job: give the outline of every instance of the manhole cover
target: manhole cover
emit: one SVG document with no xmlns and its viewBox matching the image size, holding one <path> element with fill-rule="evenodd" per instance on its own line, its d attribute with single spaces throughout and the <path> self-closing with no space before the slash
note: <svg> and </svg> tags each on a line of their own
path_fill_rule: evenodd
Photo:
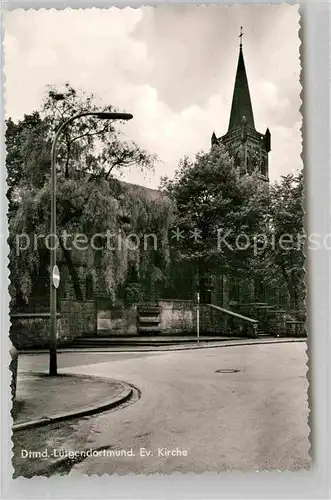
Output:
<svg viewBox="0 0 331 500">
<path fill-rule="evenodd" d="M 214 372 L 219 373 L 237 373 L 241 371 L 242 370 L 236 369 L 219 369 Z"/>
</svg>

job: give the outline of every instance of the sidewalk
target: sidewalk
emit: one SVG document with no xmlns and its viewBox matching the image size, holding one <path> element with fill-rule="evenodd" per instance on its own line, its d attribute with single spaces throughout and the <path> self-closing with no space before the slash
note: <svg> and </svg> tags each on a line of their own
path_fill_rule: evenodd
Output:
<svg viewBox="0 0 331 500">
<path fill-rule="evenodd" d="M 44 373 L 18 373 L 16 400 L 13 405 L 12 414 L 14 424 L 12 430 L 16 431 L 70 418 L 86 415 L 117 406 L 128 399 L 132 393 L 131 387 L 124 383 L 116 380 L 95 377 L 61 374 L 55 377 L 51 377 Z"/>
<path fill-rule="evenodd" d="M 175 351 L 224 347 L 234 347 L 243 345 L 262 344 L 287 343 L 298 342 L 307 342 L 307 337 L 269 337 L 247 338 L 221 337 L 216 341 L 207 341 L 202 336 L 198 344 L 196 337 L 182 342 L 179 336 L 177 343 L 172 343 L 153 345 L 135 342 L 133 340 L 131 345 L 128 343 L 120 345 L 99 345 L 96 341 L 95 345 L 91 345 L 87 347 L 77 346 L 58 347 L 58 353 L 83 352 L 116 352 L 120 353 L 125 352 L 154 352 Z M 40 354 L 47 353 L 50 351 L 43 349 L 20 350 L 20 354 Z"/>
</svg>

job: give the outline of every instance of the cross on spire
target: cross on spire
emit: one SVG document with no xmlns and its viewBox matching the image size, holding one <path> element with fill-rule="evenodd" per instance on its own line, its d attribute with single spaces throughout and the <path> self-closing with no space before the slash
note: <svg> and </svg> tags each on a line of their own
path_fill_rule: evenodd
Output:
<svg viewBox="0 0 331 500">
<path fill-rule="evenodd" d="M 252 107 L 244 60 L 242 45 L 243 28 L 241 25 L 240 30 L 240 46 L 236 76 L 234 89 L 232 103 L 229 126 L 229 131 L 242 126 L 241 125 L 242 117 L 245 116 L 247 125 L 250 128 L 255 130 L 254 120 Z"/>
<path fill-rule="evenodd" d="M 243 28 L 241 25 L 240 30 L 240 36 L 239 34 L 240 42 L 240 48 L 242 48 L 242 38 L 244 33 L 243 32 Z"/>
</svg>

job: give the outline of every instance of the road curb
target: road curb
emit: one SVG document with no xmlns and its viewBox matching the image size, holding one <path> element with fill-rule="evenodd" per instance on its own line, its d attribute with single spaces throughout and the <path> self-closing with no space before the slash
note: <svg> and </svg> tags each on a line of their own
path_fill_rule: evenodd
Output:
<svg viewBox="0 0 331 500">
<path fill-rule="evenodd" d="M 161 346 L 163 345 L 147 346 L 139 345 L 115 346 L 111 347 L 71 348 L 59 348 L 57 352 L 60 353 L 86 353 L 90 352 L 99 353 L 111 353 L 140 352 L 156 352 L 179 351 L 201 349 L 206 349 L 228 347 L 235 347 L 249 345 L 266 345 L 284 343 L 307 342 L 307 337 L 303 338 L 296 338 L 291 338 L 254 339 L 250 339 L 239 341 L 221 341 L 217 344 L 214 343 L 209 346 L 207 341 L 202 345 L 204 341 L 200 338 L 200 345 L 184 345 L 176 344 Z M 23 350 L 18 353 L 24 355 L 35 355 L 48 353 L 48 350 Z"/>
<path fill-rule="evenodd" d="M 124 382 L 120 381 L 120 382 L 124 387 L 124 389 L 120 395 L 107 401 L 100 404 L 81 408 L 77 410 L 70 412 L 61 413 L 50 417 L 44 417 L 37 420 L 23 422 L 12 425 L 12 431 L 15 432 L 28 429 L 35 428 L 41 426 L 66 420 L 71 419 L 77 417 L 81 417 L 90 415 L 111 409 L 112 409 L 126 402 L 132 396 L 133 392 L 133 388 Z M 99 376 L 94 378 L 100 378 Z"/>
</svg>

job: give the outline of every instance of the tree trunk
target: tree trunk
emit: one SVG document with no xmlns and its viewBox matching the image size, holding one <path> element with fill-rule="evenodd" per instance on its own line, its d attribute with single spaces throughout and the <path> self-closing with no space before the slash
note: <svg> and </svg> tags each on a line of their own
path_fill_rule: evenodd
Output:
<svg viewBox="0 0 331 500">
<path fill-rule="evenodd" d="M 71 254 L 70 251 L 65 248 L 64 248 L 62 240 L 60 238 L 60 244 L 64 254 L 65 259 L 73 285 L 76 300 L 81 301 L 83 300 L 83 296 L 76 267 L 75 266 L 72 260 Z"/>
</svg>

